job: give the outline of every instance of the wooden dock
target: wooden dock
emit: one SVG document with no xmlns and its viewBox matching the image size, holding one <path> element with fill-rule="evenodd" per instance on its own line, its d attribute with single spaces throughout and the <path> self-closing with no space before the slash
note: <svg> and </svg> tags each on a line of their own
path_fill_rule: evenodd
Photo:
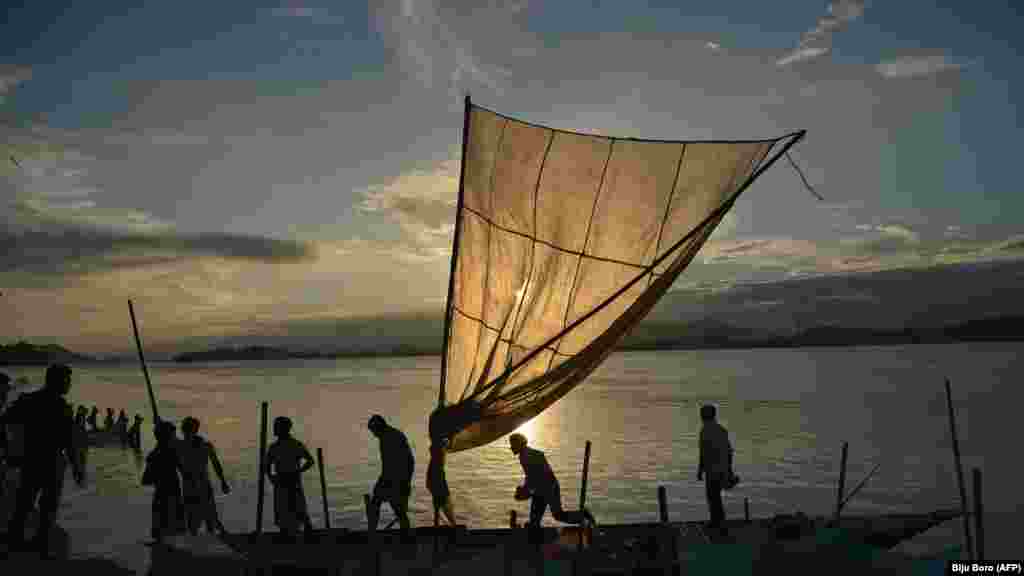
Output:
<svg viewBox="0 0 1024 576">
<path fill-rule="evenodd" d="M 709 534 L 700 522 L 603 525 L 585 538 L 582 552 L 577 551 L 580 531 L 578 527 L 543 528 L 543 544 L 530 543 L 525 529 L 452 530 L 448 528 L 417 527 L 405 541 L 396 530 L 382 530 L 371 536 L 364 531 L 320 530 L 293 543 L 282 543 L 277 533 L 231 535 L 221 539 L 210 536 L 185 536 L 169 540 L 165 546 L 153 548 L 153 574 L 256 574 L 271 575 L 308 574 L 398 575 L 409 574 L 464 574 L 495 576 L 502 574 L 572 573 L 574 564 L 578 574 L 605 575 L 685 573 L 684 567 L 716 562 L 734 566 L 735 573 L 752 573 L 756 566 L 780 566 L 798 557 L 831 562 L 840 556 L 847 565 L 860 554 L 858 566 L 882 560 L 895 567 L 906 567 L 899 557 L 884 552 L 902 541 L 961 514 L 951 509 L 927 514 L 902 514 L 842 518 L 836 528 L 831 517 L 783 516 L 728 522 L 726 535 Z M 439 554 L 434 554 L 434 536 L 440 539 Z"/>
</svg>

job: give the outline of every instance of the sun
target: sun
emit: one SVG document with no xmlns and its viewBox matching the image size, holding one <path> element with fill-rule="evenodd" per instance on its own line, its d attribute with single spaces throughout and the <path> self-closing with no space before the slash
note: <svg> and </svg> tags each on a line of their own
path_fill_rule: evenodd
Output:
<svg viewBox="0 0 1024 576">
<path fill-rule="evenodd" d="M 538 418 L 535 417 L 520 425 L 514 432 L 524 435 L 527 438 L 528 444 L 532 444 L 535 439 L 536 435 L 535 423 Z"/>
</svg>

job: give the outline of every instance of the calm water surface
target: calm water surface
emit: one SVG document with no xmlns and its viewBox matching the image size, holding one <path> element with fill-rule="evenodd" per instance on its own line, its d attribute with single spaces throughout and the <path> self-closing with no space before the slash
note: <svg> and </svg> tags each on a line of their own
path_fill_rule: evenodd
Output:
<svg viewBox="0 0 1024 576">
<path fill-rule="evenodd" d="M 942 380 L 947 376 L 952 380 L 965 466 L 984 469 L 989 555 L 1011 557 L 1019 540 L 1011 529 L 1024 503 L 1019 488 L 1020 377 L 1024 366 L 1024 344 L 959 344 L 934 346 L 711 351 L 634 352 L 613 355 L 585 384 L 522 428 L 532 444 L 545 451 L 562 484 L 564 503 L 570 508 L 577 502 L 585 440 L 593 441 L 587 505 L 604 522 L 650 521 L 657 516 L 656 488 L 666 485 L 672 519 L 703 519 L 706 515 L 702 485 L 695 480 L 700 404 L 714 401 L 732 438 L 741 485 L 726 497 L 727 514 L 742 515 L 744 497 L 757 517 L 801 510 L 809 514 L 826 513 L 834 503 L 841 442 L 849 441 L 848 485 L 854 485 L 878 462 L 882 468 L 849 505 L 850 512 L 921 511 L 958 505 Z M 437 398 L 439 358 L 423 357 L 149 366 L 162 417 L 178 422 L 189 414 L 202 420 L 201 433 L 216 443 L 234 493 L 218 499 L 226 526 L 236 532 L 255 528 L 259 401 L 270 402 L 270 416 L 287 415 L 295 421 L 294 435 L 325 454 L 328 505 L 332 526 L 365 527 L 362 500 L 379 473 L 378 444 L 366 429 L 367 417 L 378 411 L 407 434 L 417 456 L 412 508 L 415 525 L 431 523 L 430 497 L 423 483 L 428 457 L 426 418 Z M 89 484 L 83 490 L 68 481 L 59 521 L 70 531 L 75 554 L 106 556 L 143 571 L 148 559 L 149 492 L 139 486 L 140 463 L 118 449 L 97 449 L 90 454 Z M 471 526 L 504 526 L 512 508 L 524 517 L 528 507 L 511 499 L 522 472 L 503 439 L 488 446 L 450 456 L 447 473 L 459 515 Z M 142 373 L 136 366 L 77 367 L 70 401 L 143 413 L 151 425 Z M 958 542 L 960 525 L 950 522 L 907 546 L 920 551 Z M 314 468 L 305 478 L 314 524 L 322 525 L 321 489 Z M 39 385 L 43 369 L 13 369 L 11 374 Z M 272 530 L 272 513 L 268 497 L 264 525 Z"/>
</svg>

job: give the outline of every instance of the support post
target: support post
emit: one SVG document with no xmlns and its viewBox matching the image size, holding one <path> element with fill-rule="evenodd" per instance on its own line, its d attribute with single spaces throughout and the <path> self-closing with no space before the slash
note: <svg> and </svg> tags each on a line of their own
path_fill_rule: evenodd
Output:
<svg viewBox="0 0 1024 576">
<path fill-rule="evenodd" d="M 744 497 L 744 516 L 745 522 L 749 524 L 751 520 L 750 521 L 750 517 L 749 498 Z"/>
<path fill-rule="evenodd" d="M 848 442 L 844 442 L 842 449 L 840 473 L 838 485 L 837 496 L 834 517 L 834 521 L 838 522 L 842 506 L 845 487 L 846 470 L 848 454 Z"/>
<path fill-rule="evenodd" d="M 263 530 L 263 519 L 265 488 L 265 459 L 267 435 L 268 402 L 264 401 L 261 404 L 258 465 L 259 467 L 258 473 L 257 518 L 256 534 L 262 534 Z"/>
<path fill-rule="evenodd" d="M 583 468 L 581 481 L 580 502 L 580 509 L 581 515 L 586 509 L 586 496 L 591 448 L 591 441 L 587 440 L 585 444 L 585 450 Z M 579 570 L 578 566 L 580 557 L 583 551 L 586 532 L 585 526 L 582 523 L 579 528 L 579 538 L 577 548 L 577 554 L 574 560 L 573 567 L 573 574 L 578 574 Z"/>
<path fill-rule="evenodd" d="M 324 526 L 326 530 L 330 530 L 331 528 L 326 487 L 323 452 L 323 448 L 317 448 L 317 459 L 322 497 L 322 503 L 324 518 Z"/>
<path fill-rule="evenodd" d="M 657 490 L 659 509 L 659 519 L 664 530 L 666 530 L 669 537 L 667 543 L 669 548 L 668 553 L 664 554 L 664 568 L 665 574 L 670 576 L 672 573 L 672 568 L 676 560 L 676 547 L 675 534 L 669 525 L 669 519 L 667 503 L 667 492 L 665 486 L 659 486 Z"/>
<path fill-rule="evenodd" d="M 955 468 L 957 475 L 959 493 L 961 502 L 963 523 L 963 530 L 969 560 L 975 560 L 974 554 L 969 515 L 969 507 L 967 499 L 966 490 L 963 474 L 955 417 L 951 394 L 951 387 L 948 377 L 945 380 L 945 388 L 949 417 Z"/>
<path fill-rule="evenodd" d="M 972 472 L 973 476 L 974 507 L 975 525 L 975 537 L 976 541 L 975 550 L 977 556 L 976 561 L 980 563 L 985 561 L 984 536 L 984 512 L 982 496 L 982 471 L 978 468 L 973 468 Z"/>
</svg>

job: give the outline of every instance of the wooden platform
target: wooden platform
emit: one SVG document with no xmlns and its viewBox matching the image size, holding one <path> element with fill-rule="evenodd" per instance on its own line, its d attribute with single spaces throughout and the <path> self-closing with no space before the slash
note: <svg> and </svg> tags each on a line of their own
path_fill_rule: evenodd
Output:
<svg viewBox="0 0 1024 576">
<path fill-rule="evenodd" d="M 526 529 L 453 530 L 449 528 L 416 527 L 405 541 L 396 530 L 379 531 L 371 537 L 367 532 L 340 529 L 316 532 L 293 543 L 281 542 L 277 533 L 230 535 L 221 540 L 211 537 L 181 537 L 153 550 L 153 574 L 257 573 L 262 574 L 470 574 L 477 576 L 537 573 L 538 568 L 561 573 L 575 562 L 585 575 L 664 573 L 666 567 L 678 572 L 707 563 L 733 566 L 737 573 L 751 573 L 755 566 L 783 566 L 799 557 L 802 562 L 837 562 L 860 566 L 888 557 L 891 565 L 901 565 L 896 556 L 882 556 L 884 550 L 960 514 L 956 511 L 939 511 L 927 514 L 901 514 L 844 518 L 836 528 L 827 519 L 790 516 L 728 522 L 726 536 L 708 532 L 700 522 L 603 525 L 585 541 L 584 553 L 576 554 L 580 531 L 578 527 L 544 528 L 542 543 L 529 542 Z M 434 554 L 434 536 L 438 539 L 439 554 Z"/>
</svg>

